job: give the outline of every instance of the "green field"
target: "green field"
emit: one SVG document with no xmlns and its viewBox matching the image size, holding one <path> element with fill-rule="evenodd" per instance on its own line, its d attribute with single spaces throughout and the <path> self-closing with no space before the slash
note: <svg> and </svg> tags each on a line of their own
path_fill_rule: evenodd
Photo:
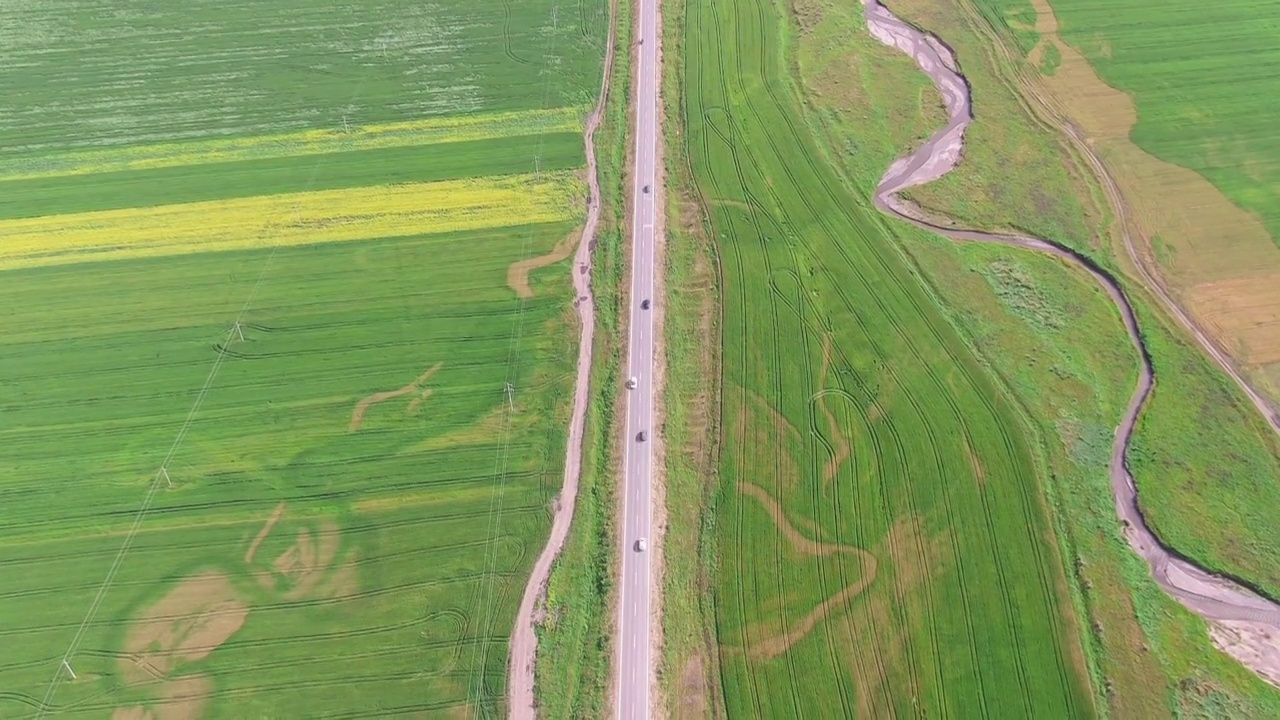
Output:
<svg viewBox="0 0 1280 720">
<path fill-rule="evenodd" d="M 289 2 L 175 5 L 149 0 L 122 8 L 102 2 L 39 2 L 6 9 L 0 63 L 0 279 L 0 497 L 2 503 L 0 716 L 359 717 L 391 713 L 492 718 L 503 712 L 508 636 L 527 573 L 550 525 L 549 502 L 559 490 L 575 342 L 566 259 L 543 265 L 518 290 L 510 266 L 548 254 L 579 224 L 582 208 L 580 122 L 597 89 L 607 15 L 605 2 L 443 3 L 426 6 L 395 0 L 332 8 Z M 521 189 L 546 201 L 534 209 L 509 201 Z"/>
<path fill-rule="evenodd" d="M 1014 393 L 1033 426 L 1049 478 L 1060 540 L 1074 580 L 1077 609 L 1088 619 L 1083 638 L 1097 689 L 1113 717 L 1274 717 L 1280 710 L 1280 693 L 1212 647 L 1202 622 L 1160 592 L 1120 534 L 1105 468 L 1111 431 L 1131 392 L 1138 365 L 1112 306 L 1090 278 L 1055 260 L 1009 248 L 958 244 L 931 236 L 906 233 L 906 249 L 978 352 Z M 1152 301 L 1140 288 L 1130 287 L 1160 378 L 1130 456 L 1146 510 L 1192 544 L 1174 543 L 1180 550 L 1263 583 L 1274 583 L 1274 542 L 1265 535 L 1276 494 L 1267 482 L 1278 468 L 1274 442 L 1255 412 L 1171 323 L 1152 311 Z M 997 4 L 895 0 L 891 7 L 904 18 L 942 36 L 954 48 L 973 89 L 977 121 L 970 130 L 963 162 L 953 174 L 912 194 L 927 206 L 980 227 L 1019 227 L 1067 243 L 1107 265 L 1115 264 L 1101 236 L 1108 218 L 1096 189 L 1069 170 L 1078 166 L 1049 130 L 1027 115 L 1010 81 L 1011 70 L 992 49 L 999 41 L 1024 51 L 1037 42 L 977 12 Z M 889 162 L 940 124 L 936 92 L 911 61 L 867 36 L 860 8 L 829 0 L 796 1 L 798 65 L 811 112 L 807 115 L 855 186 L 871 188 Z M 999 3 L 1018 28 L 1035 19 L 1028 2 Z"/>
<path fill-rule="evenodd" d="M 716 610 L 721 686 L 729 716 L 802 717 L 865 715 L 1090 716 L 1094 711 L 1076 626 L 1034 459 L 1017 414 L 904 264 L 890 232 L 863 196 L 848 192 L 803 121 L 785 53 L 786 18 L 767 0 L 734 3 L 694 0 L 687 3 L 683 102 L 690 159 L 719 249 L 723 284 L 723 446 L 716 503 Z"/>
<path fill-rule="evenodd" d="M 1262 219 L 1273 238 L 1280 242 L 1280 135 L 1273 120 L 1274 98 L 1280 90 L 1280 44 L 1276 42 L 1274 6 L 1254 0 L 1224 0 L 1208 4 L 1182 0 L 1159 2 L 1152 0 L 1052 0 L 1063 39 L 1081 51 L 1107 83 L 1132 95 L 1138 109 L 1138 122 L 1132 133 L 1133 141 L 1153 155 L 1202 174 L 1234 202 Z M 980 4 L 1006 5 L 1008 1 L 980 0 Z"/>
</svg>

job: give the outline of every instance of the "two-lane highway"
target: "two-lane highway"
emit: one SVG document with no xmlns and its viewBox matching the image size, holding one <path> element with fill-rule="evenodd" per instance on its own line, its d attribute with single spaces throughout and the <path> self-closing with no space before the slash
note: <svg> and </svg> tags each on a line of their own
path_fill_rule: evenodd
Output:
<svg viewBox="0 0 1280 720">
<path fill-rule="evenodd" d="M 651 498 L 653 423 L 652 413 L 655 324 L 653 308 L 660 300 L 654 297 L 655 229 L 656 215 L 662 208 L 656 183 L 659 72 L 657 51 L 659 43 L 657 35 L 658 0 L 638 0 L 639 23 L 635 80 L 635 146 L 632 211 L 632 240 L 628 375 L 637 379 L 636 387 L 627 390 L 622 488 L 621 561 L 616 668 L 618 681 L 617 716 L 620 720 L 648 720 L 651 673 L 650 640 L 651 546 L 640 550 L 640 540 L 649 543 L 652 517 Z"/>
</svg>

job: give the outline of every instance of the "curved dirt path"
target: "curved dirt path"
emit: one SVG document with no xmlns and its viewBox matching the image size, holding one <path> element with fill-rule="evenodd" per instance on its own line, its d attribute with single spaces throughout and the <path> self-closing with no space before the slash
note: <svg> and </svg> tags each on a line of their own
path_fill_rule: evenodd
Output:
<svg viewBox="0 0 1280 720">
<path fill-rule="evenodd" d="M 1034 250 L 1059 257 L 1086 270 L 1108 294 L 1118 310 L 1141 361 L 1140 378 L 1114 436 L 1109 475 L 1117 509 L 1129 546 L 1146 560 L 1153 578 L 1166 593 L 1206 620 L 1227 623 L 1229 627 L 1241 624 L 1268 626 L 1280 632 L 1280 604 L 1261 597 L 1229 579 L 1209 573 L 1162 545 L 1147 525 L 1138 503 L 1137 491 L 1126 464 L 1126 455 L 1134 428 L 1154 384 L 1154 373 L 1132 306 L 1115 280 L 1088 258 L 1047 240 L 1029 236 L 953 229 L 930 222 L 924 214 L 897 196 L 900 191 L 936 180 L 952 170 L 961 158 L 965 131 L 972 119 L 968 82 L 959 71 L 951 50 L 935 37 L 920 31 L 894 15 L 878 0 L 863 0 L 868 29 L 876 39 L 909 55 L 940 89 L 950 120 L 914 152 L 893 162 L 875 190 L 874 203 L 880 211 L 916 226 L 956 240 L 996 243 Z M 1276 677 L 1275 654 L 1270 661 L 1251 661 L 1232 653 L 1261 675 Z M 1246 387 L 1256 406 L 1260 400 Z M 1258 408 L 1269 415 L 1265 402 Z"/>
<path fill-rule="evenodd" d="M 536 707 L 534 695 L 537 642 L 535 618 L 554 561 L 561 550 L 567 537 L 576 504 L 582 452 L 582 438 L 589 393 L 594 331 L 594 303 L 590 285 L 590 260 L 599 223 L 601 196 L 599 187 L 594 138 L 605 111 L 614 55 L 616 3 L 611 3 L 601 88 L 596 105 L 585 123 L 584 138 L 589 192 L 587 216 L 579 241 L 572 272 L 581 329 L 572 414 L 570 420 L 562 489 L 556 501 L 552 526 L 547 543 L 535 563 L 521 600 L 511 638 L 509 661 L 508 703 L 509 717 L 519 719 L 536 718 Z"/>
</svg>

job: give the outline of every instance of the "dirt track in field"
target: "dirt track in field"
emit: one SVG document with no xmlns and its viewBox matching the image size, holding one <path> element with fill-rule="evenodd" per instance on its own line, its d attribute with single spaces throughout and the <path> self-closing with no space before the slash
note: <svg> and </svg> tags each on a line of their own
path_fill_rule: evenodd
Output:
<svg viewBox="0 0 1280 720">
<path fill-rule="evenodd" d="M 801 619 L 789 625 L 786 632 L 775 636 L 760 638 L 751 643 L 750 655 L 757 660 L 767 660 L 783 653 L 810 633 L 817 624 L 830 612 L 863 592 L 876 579 L 878 564 L 875 555 L 861 548 L 840 544 L 818 542 L 809 539 L 789 522 L 781 506 L 765 489 L 747 482 L 739 481 L 737 487 L 739 493 L 753 498 L 768 512 L 783 536 L 797 553 L 819 557 L 840 553 L 856 555 L 861 562 L 862 571 L 857 581 L 823 601 Z M 734 648 L 725 648 L 731 653 Z"/>
<path fill-rule="evenodd" d="M 422 389 L 420 386 L 432 377 L 442 366 L 444 362 L 438 362 L 409 384 L 396 390 L 380 392 L 369 395 L 358 402 L 353 411 L 349 425 L 349 432 L 354 432 L 359 430 L 363 422 L 364 417 L 369 407 L 376 404 L 418 391 L 420 391 L 420 396 L 411 402 L 406 414 L 412 413 L 431 393 L 430 389 Z"/>
<path fill-rule="evenodd" d="M 580 240 L 582 229 L 577 228 L 566 236 L 553 250 L 545 255 L 518 261 L 509 266 L 507 276 L 507 284 L 520 298 L 525 299 L 534 297 L 534 293 L 529 283 L 530 272 L 561 261 L 568 257 Z"/>
<path fill-rule="evenodd" d="M 590 280 L 591 258 L 599 223 L 601 199 L 595 149 L 595 134 L 604 116 L 613 62 L 615 37 L 616 3 L 611 3 L 601 87 L 596 106 L 586 120 L 584 138 L 589 194 L 586 220 L 581 233 L 571 275 L 581 327 L 572 412 L 570 419 L 562 488 L 556 501 L 550 533 L 546 544 L 536 561 L 522 596 L 511 637 L 508 665 L 508 716 L 517 720 L 536 717 L 534 690 L 537 643 L 535 617 L 544 595 L 551 568 L 566 540 L 576 503 L 582 455 L 582 439 L 589 393 L 594 335 L 594 304 Z"/>
<path fill-rule="evenodd" d="M 249 606 L 241 600 L 227 577 L 222 573 L 209 571 L 185 579 L 167 595 L 144 613 L 128 632 L 124 647 L 125 654 L 119 661 L 122 680 L 129 685 L 139 685 L 166 678 L 181 664 L 195 662 L 206 657 L 241 627 L 249 613 Z"/>
<path fill-rule="evenodd" d="M 1146 524 L 1138 502 L 1137 491 L 1125 459 L 1136 422 L 1155 384 L 1154 372 L 1132 306 L 1115 280 L 1092 261 L 1061 245 L 1036 237 L 956 229 L 940 225 L 897 195 L 900 191 L 939 179 L 958 165 L 963 152 L 964 134 L 972 119 L 970 89 L 949 47 L 898 18 L 877 0 L 863 0 L 868 27 L 875 39 L 910 56 L 938 87 L 949 114 L 949 121 L 914 152 L 895 161 L 885 173 L 875 191 L 874 202 L 880 211 L 916 226 L 955 240 L 995 243 L 1048 253 L 1078 266 L 1090 274 L 1107 293 L 1119 311 L 1140 360 L 1140 378 L 1115 434 L 1110 465 L 1111 484 L 1118 515 L 1131 548 L 1146 561 L 1154 580 L 1170 597 L 1211 623 L 1213 641 L 1221 649 L 1274 684 L 1280 685 L 1280 604 L 1253 593 L 1235 581 L 1209 573 L 1163 546 Z M 1247 385 L 1245 391 L 1273 425 L 1278 422 Z M 1244 382 L 1232 372 L 1237 383 Z"/>
</svg>

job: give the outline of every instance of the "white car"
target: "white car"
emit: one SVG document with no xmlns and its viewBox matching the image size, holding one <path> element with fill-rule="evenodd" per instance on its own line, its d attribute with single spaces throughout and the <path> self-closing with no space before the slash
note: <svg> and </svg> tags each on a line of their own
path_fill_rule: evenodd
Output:
<svg viewBox="0 0 1280 720">
<path fill-rule="evenodd" d="M 640 538 L 636 543 L 635 547 L 637 552 L 644 552 L 647 547 L 646 538 Z"/>
<path fill-rule="evenodd" d="M 626 387 L 629 389 L 633 389 L 637 387 L 638 383 L 638 377 L 632 376 L 627 380 Z"/>
</svg>

